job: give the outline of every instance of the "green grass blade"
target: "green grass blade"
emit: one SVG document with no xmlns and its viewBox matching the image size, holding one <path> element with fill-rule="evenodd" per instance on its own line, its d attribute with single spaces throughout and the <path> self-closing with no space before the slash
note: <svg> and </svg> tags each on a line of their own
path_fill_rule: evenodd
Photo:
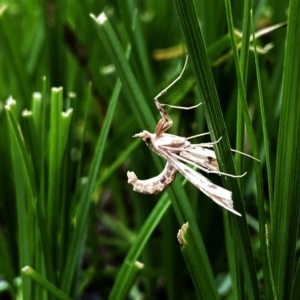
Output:
<svg viewBox="0 0 300 300">
<path fill-rule="evenodd" d="M 20 132 L 19 127 L 19 125 L 17 121 L 15 109 L 16 102 L 14 100 L 10 99 L 9 98 L 7 105 L 5 106 L 7 115 L 7 119 L 9 123 L 11 132 L 12 132 L 16 139 L 17 145 L 21 152 L 23 157 L 26 170 L 27 171 L 31 190 L 33 195 L 36 195 L 36 191 L 35 178 L 33 168 L 28 155 L 26 149 L 25 145 L 23 141 L 23 137 Z"/>
<path fill-rule="evenodd" d="M 177 179 L 177 182 L 173 183 L 171 187 L 169 187 L 168 192 L 172 202 L 172 206 L 176 215 L 179 224 L 182 224 L 188 220 L 189 224 L 191 238 L 195 241 L 193 251 L 191 255 L 190 259 L 198 261 L 199 268 L 195 269 L 193 275 L 192 279 L 197 291 L 201 290 L 201 293 L 205 299 L 218 299 L 216 287 L 208 257 L 198 225 L 196 218 L 196 215 L 189 200 L 188 196 Z"/>
<path fill-rule="evenodd" d="M 14 103 L 11 99 L 6 106 L 7 119 L 9 126 L 12 145 L 11 149 L 12 153 L 14 170 L 14 177 L 16 184 L 21 186 L 16 187 L 16 197 L 18 205 L 17 210 L 19 222 L 19 242 L 21 246 L 20 255 L 26 257 L 20 262 L 22 267 L 27 264 L 32 264 L 32 257 L 29 258 L 27 252 L 34 253 L 36 260 L 42 260 L 45 264 L 45 271 L 48 277 L 52 280 L 55 278 L 53 272 L 52 264 L 50 260 L 50 244 L 47 231 L 44 212 L 41 208 L 42 205 L 41 200 L 36 193 L 36 182 L 32 165 L 30 161 L 28 153 L 26 149 L 23 136 L 14 111 Z M 40 239 L 43 251 L 35 253 L 36 239 Z M 37 222 L 38 226 L 36 227 L 34 223 L 34 218 Z M 28 219 L 32 222 L 28 225 Z M 26 202 L 24 198 L 26 195 Z M 28 227 L 28 232 L 26 231 Z"/>
<path fill-rule="evenodd" d="M 229 30 L 231 38 L 233 51 L 233 57 L 234 57 L 239 89 L 239 98 L 241 102 L 242 109 L 250 144 L 253 152 L 253 157 L 259 157 L 258 147 L 256 139 L 249 115 L 247 102 L 246 101 L 246 93 L 245 86 L 242 74 L 242 70 L 245 66 L 241 65 L 239 62 L 237 47 L 235 40 L 233 24 L 230 2 L 225 0 L 225 4 L 228 23 Z M 257 199 L 259 215 L 259 219 L 260 229 L 259 231 L 262 250 L 263 267 L 265 275 L 267 282 L 270 282 L 269 277 L 270 279 L 268 264 L 268 256 L 266 246 L 265 218 L 264 205 L 264 195 L 262 181 L 262 172 L 259 163 L 255 162 L 256 185 L 257 187 Z M 248 33 L 251 27 L 251 20 L 252 19 L 248 18 L 249 22 L 246 25 L 247 29 Z M 267 286 L 267 293 L 269 290 L 269 286 Z M 249 18 L 250 16 L 250 10 L 249 12 Z M 250 9 L 250 6 L 247 8 Z"/>
<path fill-rule="evenodd" d="M 279 299 L 292 299 L 291 297 L 295 264 L 295 251 L 299 220 L 299 196 L 300 166 L 298 162 L 300 158 L 298 149 L 300 142 L 300 96 L 299 84 L 300 72 L 300 57 L 299 53 L 300 39 L 300 21 L 298 13 L 300 10 L 300 1 L 291 0 L 289 10 L 289 21 L 287 31 L 286 51 L 285 55 L 282 90 L 282 99 L 278 138 L 274 195 L 274 200 L 271 211 L 272 215 L 271 234 L 272 232 L 272 258 L 274 266 L 274 273 Z"/>
<path fill-rule="evenodd" d="M 194 239 L 194 237 L 191 233 L 189 229 L 189 225 L 187 221 L 181 228 L 178 233 L 177 238 L 183 255 L 190 273 L 199 299 L 206 299 L 207 295 L 203 294 L 203 289 L 200 283 L 201 281 L 201 272 L 198 271 L 202 269 L 201 262 L 197 258 L 197 252 L 194 250 L 197 249 L 197 243 Z"/>
<path fill-rule="evenodd" d="M 79 200 L 77 211 L 77 216 L 76 227 L 72 238 L 67 257 L 66 265 L 64 273 L 62 277 L 62 290 L 69 294 L 75 270 L 77 268 L 80 261 L 80 255 L 84 245 L 86 229 L 88 217 L 88 212 L 90 207 L 92 196 L 95 186 L 99 169 L 102 161 L 104 148 L 115 110 L 121 87 L 121 83 L 117 81 L 111 98 L 109 102 L 109 106 L 97 143 L 92 161 L 90 167 L 88 177 L 88 183 L 85 185 L 84 190 Z"/>
<path fill-rule="evenodd" d="M 251 26 L 250 15 L 251 1 L 245 1 L 243 11 L 243 23 L 242 44 L 239 62 L 241 66 L 242 74 L 242 78 L 246 89 L 246 85 L 248 76 L 249 46 L 250 34 Z M 236 128 L 236 149 L 242 151 L 243 151 L 244 139 L 244 131 L 243 102 L 243 98 L 242 89 L 239 85 L 237 93 L 238 94 L 237 105 L 237 112 L 236 119 L 237 117 Z M 231 264 L 233 261 L 233 265 L 231 265 L 232 270 L 237 270 L 233 277 L 233 278 L 236 281 L 232 284 L 238 288 L 235 291 L 237 298 L 245 298 L 245 290 L 243 276 L 243 271 L 236 259 L 236 253 L 235 249 L 231 249 L 234 254 L 233 258 L 231 254 Z M 237 174 L 242 174 L 244 170 L 243 167 L 243 158 L 241 155 L 237 155 L 236 160 L 236 166 Z M 240 179 L 239 182 L 241 187 L 243 187 L 243 179 Z M 226 225 L 227 235 L 230 235 L 230 231 Z M 232 36 L 229 32 L 230 41 L 232 44 Z M 230 236 L 228 239 L 231 240 Z"/>
<path fill-rule="evenodd" d="M 119 0 L 118 5 L 124 21 L 124 25 L 126 29 L 132 49 L 132 56 L 134 59 L 134 63 L 141 67 L 136 67 L 137 77 L 139 80 L 141 86 L 143 86 L 142 90 L 147 92 L 147 94 L 152 94 L 154 85 L 153 73 L 151 69 L 150 64 L 149 57 L 146 48 L 145 39 L 142 31 L 141 30 L 142 27 L 140 23 L 141 21 L 138 15 L 138 11 L 133 1 L 127 0 Z"/>
<path fill-rule="evenodd" d="M 124 89 L 129 98 L 129 104 L 141 128 L 154 128 L 155 122 L 144 95 L 140 88 L 136 79 L 130 67 L 127 58 L 126 60 L 125 52 L 112 26 L 105 13 L 101 13 L 97 18 L 91 14 L 91 17 L 94 21 L 98 32 L 103 44 L 107 51 L 116 69 L 122 83 Z"/>
<path fill-rule="evenodd" d="M 241 51 L 240 58 L 240 62 L 242 73 L 243 81 L 246 90 L 247 77 L 248 73 L 249 49 L 251 24 L 250 13 L 251 5 L 251 1 L 245 1 L 244 5 L 243 20 L 242 46 Z M 240 88 L 238 88 L 237 117 L 236 141 L 236 149 L 242 151 L 243 151 L 244 137 L 244 131 L 243 112 L 242 108 L 243 106 L 242 97 L 242 93 Z M 242 157 L 240 154 L 236 159 L 237 173 L 242 175 L 243 171 L 242 162 Z M 239 181 L 242 182 L 242 180 Z"/>
<path fill-rule="evenodd" d="M 142 141 L 140 140 L 134 140 L 121 154 L 121 155 L 117 157 L 117 158 L 103 173 L 97 182 L 96 186 L 100 186 L 102 184 L 108 179 L 110 178 L 110 177 L 113 173 L 124 161 L 130 154 L 131 153 L 140 145 Z"/>
<path fill-rule="evenodd" d="M 270 152 L 266 120 L 266 115 L 265 111 L 264 104 L 260 71 L 258 56 L 256 49 L 256 40 L 254 32 L 254 25 L 252 22 L 252 28 L 254 51 L 255 65 L 257 80 L 259 101 L 259 105 L 262 124 L 263 137 L 266 160 L 267 174 L 267 182 L 269 194 L 269 201 L 272 202 L 273 200 L 273 188 L 270 157 Z M 265 287 L 265 292 L 266 298 L 273 299 L 277 299 L 277 291 L 274 280 L 273 275 L 273 267 L 270 263 L 270 255 L 268 247 L 266 230 L 262 230 L 262 228 L 265 228 L 266 220 L 260 212 L 259 217 L 260 238 L 262 253 L 263 264 Z M 263 199 L 259 205 L 260 211 L 264 211 Z"/>
<path fill-rule="evenodd" d="M 133 284 L 134 276 L 132 276 L 132 272 L 134 272 L 135 264 L 142 252 L 146 244 L 154 230 L 169 207 L 171 203 L 167 196 L 166 192 L 159 200 L 144 223 L 137 236 L 133 244 L 127 254 L 121 267 L 119 271 L 112 290 L 109 296 L 109 299 L 125 299 L 127 296 L 129 290 Z"/>
<path fill-rule="evenodd" d="M 30 188 L 30 171 L 25 167 L 30 164 L 24 161 L 29 161 L 20 133 L 17 128 L 18 127 L 15 116 L 13 111 L 15 103 L 10 100 L 6 107 L 7 118 L 10 132 L 11 150 L 15 184 L 18 228 L 18 238 L 20 249 L 20 256 L 19 263 L 20 267 L 32 262 L 31 254 L 32 246 L 32 231 L 30 231 L 31 226 L 24 226 L 28 223 L 27 216 L 27 210 L 32 211 L 33 209 L 33 198 L 33 192 Z M 32 285 L 29 280 L 22 275 L 22 290 L 24 297 L 31 297 Z M 29 210 L 26 209 L 29 202 Z"/>
<path fill-rule="evenodd" d="M 298 283 L 299 283 L 300 279 L 300 260 L 298 259 L 297 265 L 293 282 L 293 287 L 291 299 L 299 299 L 300 297 L 300 287 Z"/>
<path fill-rule="evenodd" d="M 66 178 L 63 174 L 63 157 L 66 151 L 67 137 L 69 133 L 69 129 L 73 110 L 69 109 L 65 112 L 62 111 L 63 107 L 63 88 L 52 88 L 51 97 L 50 123 L 48 165 L 49 167 L 48 182 L 47 215 L 48 237 L 49 235 L 50 253 L 54 253 L 59 244 L 59 240 L 57 237 L 57 233 L 60 229 L 62 224 L 64 224 L 65 213 L 64 206 L 65 203 L 62 191 L 65 184 L 64 179 Z M 56 258 L 52 262 L 54 269 L 59 269 L 59 255 L 52 255 Z"/>
<path fill-rule="evenodd" d="M 33 280 L 37 283 L 43 288 L 53 295 L 58 299 L 65 300 L 71 300 L 71 298 L 70 297 L 55 286 L 44 277 L 36 271 L 30 267 L 28 266 L 27 266 L 23 268 L 22 269 L 23 274 L 28 276 L 29 278 Z"/>
</svg>

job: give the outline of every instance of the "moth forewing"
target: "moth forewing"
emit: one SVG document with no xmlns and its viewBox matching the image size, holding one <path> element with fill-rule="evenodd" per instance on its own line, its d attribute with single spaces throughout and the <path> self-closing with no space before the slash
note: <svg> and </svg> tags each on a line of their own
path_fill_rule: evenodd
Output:
<svg viewBox="0 0 300 300">
<path fill-rule="evenodd" d="M 180 152 L 179 155 L 184 158 L 200 166 L 205 168 L 209 171 L 215 172 L 218 173 L 219 171 L 219 167 L 215 153 L 213 150 L 204 148 L 205 147 L 190 145 L 192 146 Z"/>
<path fill-rule="evenodd" d="M 241 217 L 241 214 L 234 210 L 233 207 L 232 195 L 231 191 L 229 191 L 213 183 L 201 174 L 197 172 L 188 166 L 178 160 L 174 160 L 171 156 L 169 158 L 173 166 L 189 181 L 201 191 L 214 201 L 214 202 L 235 214 Z"/>
</svg>

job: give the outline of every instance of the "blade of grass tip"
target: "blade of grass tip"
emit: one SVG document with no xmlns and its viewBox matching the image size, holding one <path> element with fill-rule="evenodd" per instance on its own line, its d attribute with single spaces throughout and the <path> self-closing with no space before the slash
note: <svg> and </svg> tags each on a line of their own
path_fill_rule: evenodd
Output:
<svg viewBox="0 0 300 300">
<path fill-rule="evenodd" d="M 50 249 L 50 240 L 48 234 L 47 222 L 45 222 L 45 216 L 46 206 L 47 206 L 45 185 L 47 176 L 45 176 L 46 171 L 44 159 L 48 150 L 48 142 L 45 140 L 48 139 L 48 130 L 46 116 L 48 113 L 47 108 L 48 110 L 47 101 L 48 97 L 47 86 L 47 81 L 45 75 L 42 79 L 41 106 L 40 117 L 36 119 L 40 119 L 40 124 L 36 123 L 36 131 L 38 135 L 38 139 L 40 140 L 40 162 L 39 173 L 35 175 L 39 177 L 40 183 L 40 189 L 39 193 L 37 197 L 36 206 L 36 217 L 38 221 L 38 228 L 40 232 L 39 234 L 41 241 L 42 249 L 43 263 L 45 266 L 44 270 L 47 278 L 54 283 L 56 278 L 52 260 L 52 253 Z M 33 101 L 37 100 L 38 96 L 34 94 Z M 33 113 L 38 113 L 38 111 L 34 110 Z M 35 104 L 32 104 L 33 109 Z M 42 260 L 42 257 L 39 258 Z"/>
<path fill-rule="evenodd" d="M 192 278 L 194 284 L 196 289 L 201 290 L 201 294 L 203 295 L 203 299 L 218 299 L 218 296 L 215 282 L 206 250 L 203 241 L 202 236 L 199 230 L 198 224 L 196 219 L 196 215 L 190 203 L 189 198 L 186 193 L 182 186 L 178 180 L 177 180 L 168 188 L 168 192 L 170 199 L 171 197 L 172 205 L 178 221 L 181 224 L 188 220 L 191 234 L 195 242 L 196 247 L 191 254 L 194 256 L 193 259 L 198 261 L 199 268 L 195 268 L 191 274 Z"/>
<path fill-rule="evenodd" d="M 276 162 L 274 197 L 274 202 L 270 203 L 272 216 L 271 220 L 272 246 L 271 256 L 274 267 L 274 274 L 277 290 L 278 288 L 278 299 L 291 299 L 292 287 L 294 280 L 296 242 L 299 225 L 299 211 L 300 207 L 299 196 L 300 168 L 299 162 L 300 158 L 299 146 L 300 144 L 300 88 L 299 84 L 300 72 L 300 55 L 299 51 L 300 43 L 300 20 L 298 12 L 300 11 L 300 1 L 291 0 L 289 8 L 289 21 L 287 31 L 282 89 L 282 101 L 279 126 L 277 155 Z"/>
<path fill-rule="evenodd" d="M 61 270 L 65 270 L 65 264 L 66 256 L 68 251 L 69 243 L 69 237 L 72 231 L 72 226 L 70 221 L 73 216 L 74 208 L 77 202 L 75 197 L 70 197 L 69 187 L 72 185 L 70 181 L 73 174 L 73 170 L 71 160 L 70 153 L 72 152 L 71 147 L 73 146 L 72 142 L 72 138 L 68 138 L 71 134 L 70 127 L 73 129 L 74 118 L 73 115 L 74 110 L 70 108 L 66 111 L 62 111 L 60 116 L 61 122 L 60 137 L 61 143 L 61 151 L 63 155 L 61 163 L 60 175 L 61 179 L 60 204 L 60 213 L 57 219 L 57 225 L 59 229 L 59 244 L 61 251 L 55 256 L 57 263 L 57 273 L 61 274 Z"/>
<path fill-rule="evenodd" d="M 101 130 L 93 158 L 90 167 L 88 175 L 88 183 L 85 185 L 84 190 L 79 200 L 77 212 L 77 217 L 76 226 L 69 249 L 70 252 L 67 257 L 66 265 L 64 274 L 62 276 L 62 289 L 69 294 L 74 276 L 75 269 L 79 264 L 81 251 L 82 251 L 87 223 L 88 213 L 90 206 L 93 191 L 95 187 L 96 181 L 102 160 L 104 150 L 106 141 L 111 124 L 114 113 L 121 88 L 121 84 L 118 79 L 113 91 L 112 96 L 109 102 L 109 106 Z"/>
<path fill-rule="evenodd" d="M 48 222 L 47 220 L 49 238 L 51 238 L 50 245 L 51 252 L 55 254 L 56 244 L 56 236 L 58 228 L 58 224 L 57 219 L 60 219 L 61 209 L 60 211 L 61 200 L 60 189 L 62 181 L 61 174 L 61 164 L 63 155 L 62 146 L 61 134 L 62 128 L 62 119 L 61 117 L 63 101 L 63 88 L 52 88 L 51 92 L 50 107 L 50 122 L 49 145 L 49 152 L 48 163 L 49 167 L 48 180 L 48 195 L 47 200 L 48 208 L 47 206 Z M 53 263 L 56 269 L 57 263 L 55 260 Z"/>
<path fill-rule="evenodd" d="M 42 105 L 43 107 L 42 98 L 42 94 L 37 92 L 35 93 L 33 93 L 32 98 L 32 109 L 31 107 L 33 117 L 33 121 L 36 129 L 38 128 L 41 129 L 42 127 Z"/>
<path fill-rule="evenodd" d="M 39 178 L 39 170 L 41 157 L 40 156 L 40 142 L 37 137 L 37 133 L 35 129 L 36 129 L 34 122 L 33 115 L 32 111 L 24 110 L 22 113 L 22 127 L 24 135 L 24 141 L 31 154 L 32 160 L 31 160 L 36 177 Z M 37 190 L 40 190 L 40 181 L 36 181 Z"/>
<path fill-rule="evenodd" d="M 45 166 L 44 159 L 48 150 L 48 141 L 46 144 L 46 137 L 48 137 L 48 129 L 46 125 L 46 119 L 47 107 L 46 103 L 47 103 L 46 99 L 48 99 L 46 77 L 43 77 L 42 80 L 41 104 L 40 117 L 40 123 L 35 124 L 37 134 L 40 141 L 40 157 L 39 176 L 41 184 L 40 185 L 39 197 L 43 200 L 38 204 L 43 212 L 45 212 L 47 204 L 45 200 L 46 198 L 45 193 L 46 195 L 45 186 L 46 182 L 45 177 Z M 37 112 L 33 103 L 32 108 L 34 116 Z M 38 118 L 33 117 L 37 120 Z"/>
<path fill-rule="evenodd" d="M 22 158 L 22 151 L 20 146 L 20 142 L 15 134 L 13 123 L 14 116 L 11 115 L 13 108 L 11 108 L 17 104 L 11 100 L 6 106 L 7 118 L 8 120 L 10 133 L 11 153 L 13 168 L 14 180 L 16 195 L 17 218 L 18 222 L 18 234 L 19 256 L 20 258 L 19 263 L 20 267 L 32 262 L 30 254 L 30 229 L 24 224 L 27 224 L 27 196 L 33 198 L 28 191 L 28 179 L 24 165 L 24 161 Z M 32 285 L 30 281 L 22 276 L 22 292 L 24 297 L 30 297 L 31 293 Z"/>
<path fill-rule="evenodd" d="M 162 260 L 164 272 L 164 276 L 168 282 L 165 293 L 167 299 L 176 299 L 179 295 L 183 296 L 184 293 L 187 292 L 180 283 L 186 280 L 186 274 L 183 270 L 186 264 L 182 258 L 182 254 L 179 250 L 178 245 L 178 241 L 175 236 L 175 234 L 178 230 L 178 222 L 176 216 L 172 210 L 168 210 L 161 221 L 160 226 L 161 235 L 160 244 L 161 253 L 160 255 Z M 195 295 L 194 289 L 191 289 L 189 295 Z M 152 247 L 148 247 L 149 251 L 150 252 L 152 251 Z M 158 258 L 154 258 L 155 260 Z"/>
<path fill-rule="evenodd" d="M 53 295 L 59 299 L 64 300 L 71 300 L 71 298 L 66 294 L 55 286 L 39 273 L 30 267 L 29 266 L 25 266 L 27 267 L 22 268 L 22 273 L 28 277 L 33 280 L 43 288 Z"/>
<path fill-rule="evenodd" d="M 259 232 L 263 264 L 264 277 L 265 287 L 265 297 L 268 299 L 277 299 L 277 293 L 275 284 L 273 276 L 273 267 L 270 263 L 270 259 L 267 238 L 266 225 L 266 219 L 263 213 L 264 209 L 264 205 L 263 200 L 258 203 L 260 212 L 259 215 Z M 258 89 L 259 106 L 261 118 L 263 134 L 264 145 L 266 161 L 267 171 L 267 182 L 269 194 L 269 201 L 273 203 L 273 188 L 271 167 L 270 156 L 270 152 L 266 122 L 266 117 L 265 113 L 263 95 L 261 82 L 260 69 L 257 51 L 256 52 L 257 47 L 253 18 L 252 19 L 252 30 L 254 51 L 254 55 L 256 72 Z M 264 228 L 264 230 L 261 229 Z"/>
<path fill-rule="evenodd" d="M 54 280 L 53 268 L 50 257 L 50 250 L 48 234 L 46 227 L 45 217 L 44 213 L 41 208 L 42 201 L 39 201 L 36 191 L 35 180 L 33 174 L 33 168 L 31 164 L 24 144 L 23 137 L 18 124 L 14 112 L 15 100 L 9 99 L 5 107 L 10 130 L 11 136 L 12 141 L 15 141 L 15 145 L 14 149 L 18 149 L 20 150 L 11 156 L 15 158 L 15 155 L 21 155 L 24 168 L 22 172 L 23 177 L 19 177 L 20 172 L 15 173 L 16 175 L 16 179 L 20 179 L 22 182 L 27 180 L 29 184 L 26 194 L 27 194 L 27 203 L 29 203 L 28 209 L 34 211 L 38 226 L 37 227 L 42 244 L 42 249 L 45 266 L 45 270 L 49 279 Z M 26 210 L 25 208 L 20 209 L 22 215 Z M 17 189 L 15 190 L 18 192 L 23 189 Z M 21 267 L 28 263 L 26 261 Z M 15 159 L 13 161 L 15 164 Z M 23 226 L 21 229 L 23 230 Z"/>
<path fill-rule="evenodd" d="M 126 58 L 123 47 L 118 39 L 116 34 L 112 26 L 105 13 L 101 13 L 97 18 L 91 14 L 91 18 L 94 20 L 97 30 L 105 48 L 106 48 L 107 52 L 115 66 L 117 72 L 120 78 L 124 88 L 126 92 L 129 97 L 128 101 L 131 108 L 141 128 L 155 128 L 155 121 L 153 115 L 150 110 L 144 95 L 142 92 Z"/>
<path fill-rule="evenodd" d="M 36 195 L 36 190 L 34 173 L 33 168 L 30 162 L 25 146 L 23 142 L 23 137 L 19 129 L 19 125 L 16 119 L 15 111 L 16 101 L 12 99 L 8 99 L 7 103 L 5 107 L 7 115 L 7 119 L 9 123 L 11 130 L 17 138 L 16 140 L 21 151 L 24 159 L 25 167 L 28 173 L 29 180 L 31 188 L 33 194 Z"/>
<path fill-rule="evenodd" d="M 189 224 L 188 222 L 184 224 L 183 224 L 177 235 L 177 237 L 180 247 L 182 253 L 185 260 L 193 281 L 194 283 L 195 289 L 198 296 L 198 299 L 207 299 L 205 294 L 203 294 L 203 291 L 199 282 L 201 282 L 201 278 L 198 277 L 201 276 L 201 273 L 196 271 L 198 270 L 202 267 L 197 258 L 195 251 L 196 248 L 197 250 L 197 244 L 189 228 Z"/>
<path fill-rule="evenodd" d="M 220 158 L 220 168 L 227 173 L 234 174 L 235 170 L 232 155 L 228 155 L 230 152 L 230 145 L 218 98 L 208 60 L 205 47 L 194 6 L 191 1 L 181 0 L 174 0 L 175 5 L 191 59 L 196 80 L 202 100 L 205 104 L 205 115 L 210 132 L 214 140 L 218 140 L 221 135 L 222 139 L 218 144 L 217 142 L 215 149 L 217 153 L 217 157 Z M 231 215 L 233 231 L 236 239 L 240 258 L 245 276 L 245 282 L 250 299 L 259 299 L 259 294 L 254 261 L 250 239 L 245 216 L 241 194 L 237 180 L 233 178 L 228 177 L 226 181 L 222 180 L 225 186 L 232 191 L 237 210 L 243 213 L 242 219 Z"/>
<path fill-rule="evenodd" d="M 62 154 L 64 153 L 68 138 L 70 125 L 73 112 L 73 109 L 69 108 L 67 111 L 63 112 L 62 111 L 60 115 L 61 121 L 61 128 L 60 133 L 61 147 L 60 151 Z"/>
</svg>

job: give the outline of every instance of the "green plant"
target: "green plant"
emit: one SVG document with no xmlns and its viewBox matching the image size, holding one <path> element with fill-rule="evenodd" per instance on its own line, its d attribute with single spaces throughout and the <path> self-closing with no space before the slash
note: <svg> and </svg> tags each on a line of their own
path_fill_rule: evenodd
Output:
<svg viewBox="0 0 300 300">
<path fill-rule="evenodd" d="M 144 294 L 149 298 L 191 299 L 196 297 L 206 299 L 230 298 L 237 299 L 299 299 L 299 257 L 297 252 L 299 219 L 298 183 L 299 99 L 298 85 L 299 59 L 299 2 L 290 0 L 287 27 L 274 30 L 265 37 L 249 39 L 261 27 L 287 20 L 285 3 L 214 1 L 175 0 L 171 1 L 91 1 L 42 3 L 32 0 L 25 3 L 8 1 L 0 6 L 0 30 L 1 38 L 0 63 L 4 71 L 0 73 L 0 225 L 0 273 L 5 285 L 3 292 L 14 298 L 32 299 L 77 298 L 91 291 L 109 299 L 136 298 Z M 233 174 L 249 173 L 241 179 L 208 177 L 232 191 L 235 209 L 242 214 L 241 219 L 221 210 L 181 176 L 161 195 L 146 196 L 133 192 L 126 178 L 127 169 L 133 170 L 142 178 L 150 178 L 162 170 L 164 162 L 137 140 L 131 140 L 132 135 L 143 130 L 153 131 L 159 117 L 152 98 L 177 76 L 185 59 L 185 50 L 190 54 L 189 66 L 183 76 L 161 100 L 165 103 L 189 106 L 203 102 L 199 108 L 189 111 L 167 110 L 175 122 L 169 132 L 182 136 L 189 136 L 209 130 L 212 141 L 222 138 L 215 148 L 221 170 Z M 260 163 L 238 156 L 233 160 L 230 148 L 248 152 L 260 159 Z M 258 50 L 266 44 L 270 38 L 274 48 L 261 55 Z M 182 232 L 180 246 L 175 235 L 185 222 L 189 224 Z M 236 28 L 243 32 L 241 40 L 234 34 Z"/>
</svg>

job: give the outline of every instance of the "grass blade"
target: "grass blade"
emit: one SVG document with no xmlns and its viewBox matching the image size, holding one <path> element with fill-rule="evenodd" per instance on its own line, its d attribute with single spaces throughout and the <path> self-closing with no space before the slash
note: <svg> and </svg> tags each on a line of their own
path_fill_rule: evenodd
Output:
<svg viewBox="0 0 300 300">
<path fill-rule="evenodd" d="M 299 161 L 300 126 L 299 122 L 300 114 L 300 92 L 299 88 L 300 68 L 300 57 L 299 53 L 300 39 L 300 20 L 298 14 L 300 7 L 299 1 L 290 0 L 289 17 L 287 32 L 286 51 L 285 55 L 282 90 L 282 99 L 279 128 L 277 153 L 274 195 L 274 202 L 270 203 L 271 207 L 272 233 L 272 261 L 274 265 L 274 273 L 279 299 L 291 299 L 293 280 L 295 265 L 295 251 L 299 219 L 299 196 L 300 166 L 297 162 Z"/>
<path fill-rule="evenodd" d="M 98 172 L 102 161 L 105 144 L 111 124 L 121 87 L 121 82 L 117 81 L 110 101 L 108 110 L 97 143 L 93 159 L 90 166 L 88 177 L 89 181 L 85 186 L 78 203 L 77 210 L 77 222 L 75 230 L 73 234 L 70 247 L 68 248 L 69 252 L 65 266 L 65 271 L 62 277 L 62 288 L 68 295 L 70 292 L 74 273 L 76 268 L 78 268 L 80 261 L 80 255 L 84 244 L 89 210 L 93 193 L 96 183 Z"/>
<path fill-rule="evenodd" d="M 22 268 L 22 272 L 37 283 L 42 287 L 48 291 L 50 293 L 55 296 L 59 299 L 64 300 L 71 300 L 71 298 L 56 287 L 44 277 L 36 271 L 30 267 L 26 266 L 27 267 Z"/>
</svg>

